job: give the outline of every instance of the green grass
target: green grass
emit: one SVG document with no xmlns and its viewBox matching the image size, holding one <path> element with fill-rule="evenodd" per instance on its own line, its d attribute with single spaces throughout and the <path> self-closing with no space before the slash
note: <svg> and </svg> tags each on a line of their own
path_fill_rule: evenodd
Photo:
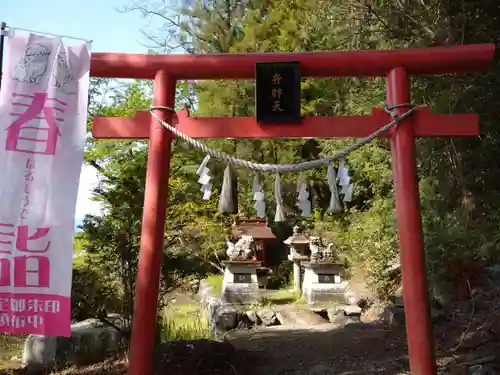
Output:
<svg viewBox="0 0 500 375">
<path fill-rule="evenodd" d="M 207 281 L 210 286 L 212 286 L 213 290 L 215 296 L 220 296 L 222 293 L 222 287 L 224 276 L 225 275 L 219 274 L 212 274 L 208 276 Z"/>
<path fill-rule="evenodd" d="M 285 304 L 293 302 L 298 298 L 296 294 L 287 287 L 286 288 L 278 290 L 272 293 L 267 294 L 266 297 L 269 301 L 275 304 Z"/>
<path fill-rule="evenodd" d="M 161 342 L 176 340 L 215 339 L 215 335 L 211 329 L 209 322 L 205 317 L 198 305 L 183 304 L 169 306 L 165 311 L 162 318 L 160 333 Z M 22 353 L 24 344 L 25 336 L 15 335 L 0 333 L 0 371 L 13 368 L 18 368 L 21 364 Z"/>
<path fill-rule="evenodd" d="M 175 305 L 166 308 L 162 321 L 161 334 L 160 332 L 161 341 L 164 342 L 174 340 L 186 340 L 209 339 L 214 339 L 214 334 L 210 327 L 210 324 L 208 320 L 202 312 L 199 306 L 195 305 Z"/>
<path fill-rule="evenodd" d="M 21 335 L 12 335 L 5 333 L 0 333 L 0 370 L 19 367 L 21 360 L 25 337 Z"/>
<path fill-rule="evenodd" d="M 292 304 L 301 304 L 305 303 L 305 299 L 295 293 L 288 288 L 282 289 L 269 293 L 262 297 L 260 303 L 247 307 L 251 310 L 259 309 L 264 308 L 271 308 L 275 306 L 281 305 Z"/>
</svg>

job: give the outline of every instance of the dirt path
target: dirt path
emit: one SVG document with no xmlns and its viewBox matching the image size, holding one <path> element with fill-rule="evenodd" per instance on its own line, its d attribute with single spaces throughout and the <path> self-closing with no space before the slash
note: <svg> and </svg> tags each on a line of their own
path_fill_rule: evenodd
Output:
<svg viewBox="0 0 500 375">
<path fill-rule="evenodd" d="M 307 329 L 294 327 L 278 326 L 249 331 L 234 331 L 226 337 L 236 348 L 233 358 L 217 369 L 203 366 L 194 371 L 186 371 L 185 365 L 193 364 L 193 360 L 185 357 L 181 358 L 169 355 L 170 359 L 179 360 L 177 369 L 157 374 L 182 375 L 359 375 L 365 374 L 408 375 L 408 362 L 405 336 L 403 327 L 387 329 L 380 326 L 365 324 L 351 324 L 343 328 L 335 328 L 330 322 Z M 447 375 L 454 374 L 500 374 L 499 358 L 500 348 L 500 340 L 483 336 L 484 319 L 481 319 L 480 329 L 475 329 L 474 324 L 469 326 L 467 337 L 461 335 L 464 331 L 461 325 L 457 331 L 449 324 L 442 324 L 435 328 L 435 336 L 437 347 L 437 358 L 441 368 L 446 370 L 438 373 Z M 111 360 L 90 366 L 73 367 L 53 374 L 62 375 L 126 375 L 127 363 L 123 360 Z M 482 367 L 485 362 L 489 363 L 479 372 L 468 371 L 462 364 L 467 364 Z M 4 372 L 0 371 L 0 375 L 27 375 L 24 371 Z"/>
<path fill-rule="evenodd" d="M 308 329 L 294 329 L 284 326 L 271 327 L 247 333 L 235 333 L 229 337 L 230 342 L 237 348 L 236 355 L 241 358 L 235 358 L 235 366 L 238 373 L 242 375 L 252 374 L 267 375 L 294 375 L 367 374 L 374 373 L 392 375 L 404 374 L 408 370 L 407 366 L 406 345 L 404 330 L 387 330 L 378 326 L 362 324 L 354 324 L 341 328 L 334 328 L 328 323 Z M 242 361 L 242 365 L 238 366 L 238 359 Z"/>
<path fill-rule="evenodd" d="M 409 375 L 406 338 L 403 326 L 394 326 L 387 328 L 381 325 L 354 323 L 341 327 L 331 323 L 306 324 L 299 322 L 307 317 L 298 310 L 294 316 L 297 324 L 229 332 L 226 338 L 236 349 L 232 358 L 224 361 L 222 368 L 212 368 L 208 365 L 203 365 L 194 372 L 182 370 L 194 361 L 190 356 L 179 358 L 174 354 L 167 357 L 178 360 L 179 367 L 172 371 L 164 372 L 173 375 L 358 375 L 366 374 Z M 500 309 L 500 300 L 488 297 L 486 301 L 476 298 L 473 306 L 467 301 L 453 309 L 434 323 L 434 333 L 437 361 L 440 368 L 440 374 L 500 374 L 500 321 L 498 317 Z M 126 375 L 127 363 L 122 360 L 111 360 L 90 366 L 75 367 L 56 373 L 62 375 Z M 191 299 L 177 298 L 176 303 L 190 303 Z M 480 372 L 470 370 L 473 367 L 479 368 Z M 14 374 L 26 375 L 21 371 Z M 0 369 L 0 375 L 4 374 Z"/>
</svg>

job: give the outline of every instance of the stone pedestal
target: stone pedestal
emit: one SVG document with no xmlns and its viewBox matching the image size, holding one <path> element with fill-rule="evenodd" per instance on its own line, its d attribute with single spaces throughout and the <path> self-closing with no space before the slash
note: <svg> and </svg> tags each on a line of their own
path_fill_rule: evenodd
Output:
<svg viewBox="0 0 500 375">
<path fill-rule="evenodd" d="M 301 290 L 301 262 L 304 262 L 310 259 L 309 258 L 308 256 L 300 255 L 299 253 L 293 252 L 295 253 L 289 254 L 288 259 L 292 261 L 293 263 L 293 276 L 294 292 L 298 294 L 300 294 Z"/>
<path fill-rule="evenodd" d="M 258 282 L 257 269 L 261 269 L 261 262 L 245 261 L 224 261 L 225 270 L 222 288 L 222 298 L 226 303 L 249 304 L 255 304 L 260 302 L 259 284 Z"/>
<path fill-rule="evenodd" d="M 301 262 L 304 269 L 304 279 L 302 285 L 302 293 L 309 305 L 314 305 L 337 301 L 345 304 L 344 292 L 348 284 L 344 279 L 344 267 L 340 264 L 324 261 L 316 262 Z"/>
</svg>

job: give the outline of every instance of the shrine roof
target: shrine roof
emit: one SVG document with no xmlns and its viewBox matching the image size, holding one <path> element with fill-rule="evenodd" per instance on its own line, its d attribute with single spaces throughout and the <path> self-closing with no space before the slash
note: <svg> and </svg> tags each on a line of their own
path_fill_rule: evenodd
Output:
<svg viewBox="0 0 500 375">
<path fill-rule="evenodd" d="M 232 233 L 233 237 L 240 237 L 244 235 L 251 236 L 255 239 L 274 239 L 276 238 L 274 234 L 271 229 L 267 225 L 267 221 L 263 219 L 238 219 L 233 228 Z"/>
</svg>

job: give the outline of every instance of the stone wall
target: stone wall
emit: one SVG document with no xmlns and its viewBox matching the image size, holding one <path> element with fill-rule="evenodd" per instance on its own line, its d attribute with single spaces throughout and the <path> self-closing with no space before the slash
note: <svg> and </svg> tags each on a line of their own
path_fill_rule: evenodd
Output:
<svg viewBox="0 0 500 375">
<path fill-rule="evenodd" d="M 272 310 L 268 308 L 250 308 L 246 306 L 224 302 L 221 296 L 215 295 L 214 288 L 205 280 L 201 280 L 198 295 L 202 309 L 216 334 L 221 334 L 236 329 L 240 329 L 251 328 L 255 326 L 262 325 L 266 326 L 279 325 L 280 323 L 276 313 Z"/>
</svg>

